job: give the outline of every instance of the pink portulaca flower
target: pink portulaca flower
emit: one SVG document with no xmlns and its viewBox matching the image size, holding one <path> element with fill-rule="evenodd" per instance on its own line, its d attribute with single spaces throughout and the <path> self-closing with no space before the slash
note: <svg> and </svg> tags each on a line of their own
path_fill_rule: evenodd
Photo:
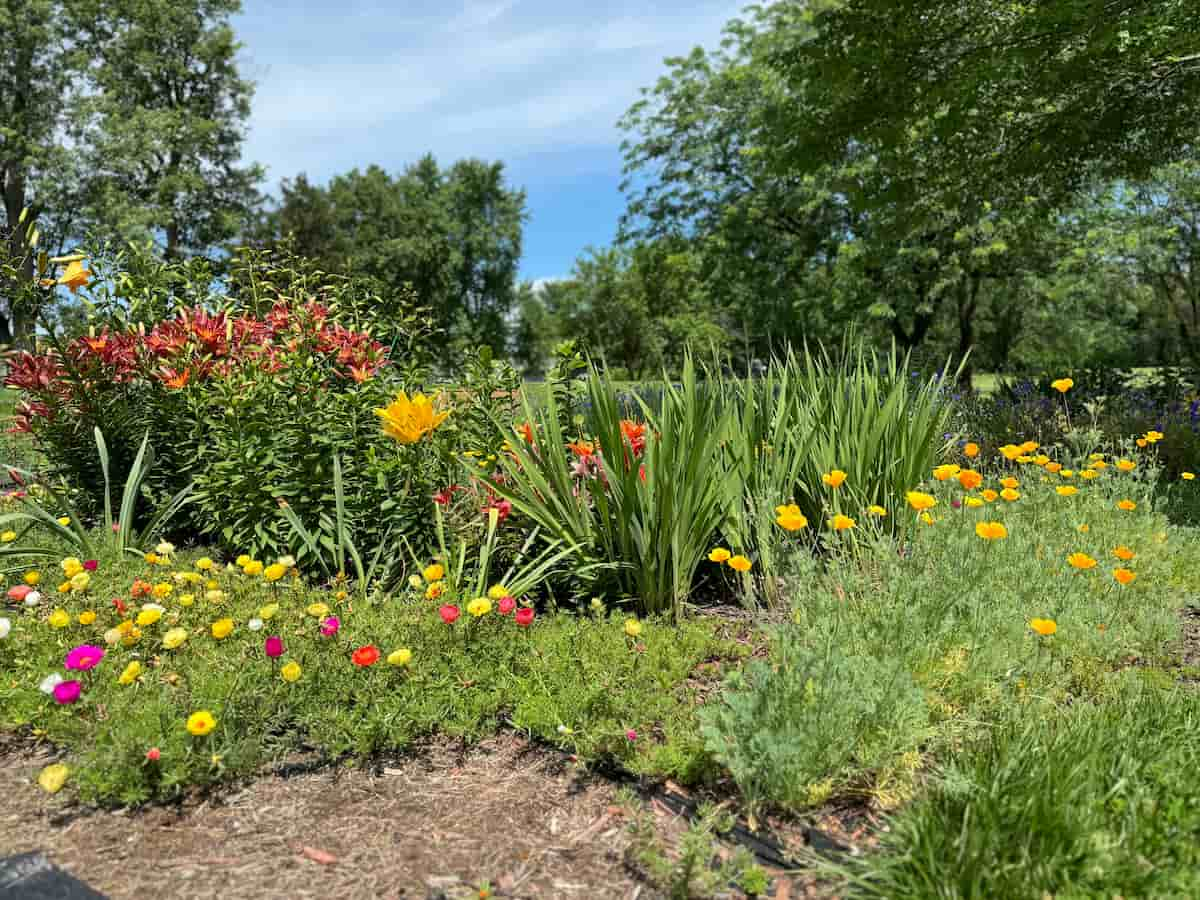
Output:
<svg viewBox="0 0 1200 900">
<path fill-rule="evenodd" d="M 75 680 L 64 681 L 54 686 L 52 693 L 56 702 L 61 705 L 67 705 L 76 702 L 80 697 L 82 686 L 80 682 Z"/>
<path fill-rule="evenodd" d="M 336 635 L 340 628 L 340 621 L 338 617 L 334 616 L 330 616 L 324 620 L 321 626 L 321 634 L 326 637 L 330 637 Z"/>
<path fill-rule="evenodd" d="M 277 636 L 271 636 L 266 639 L 264 646 L 265 654 L 272 659 L 280 657 L 284 651 L 284 645 L 282 639 Z"/>
<path fill-rule="evenodd" d="M 105 649 L 97 646 L 84 644 L 77 646 L 68 652 L 65 662 L 65 668 L 69 670 L 86 671 L 95 667 L 106 655 Z"/>
</svg>

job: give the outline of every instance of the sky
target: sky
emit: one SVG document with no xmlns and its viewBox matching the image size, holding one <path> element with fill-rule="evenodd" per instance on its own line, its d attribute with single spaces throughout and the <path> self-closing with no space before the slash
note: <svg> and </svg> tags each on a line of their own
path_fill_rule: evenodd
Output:
<svg viewBox="0 0 1200 900">
<path fill-rule="evenodd" d="M 244 11 L 233 22 L 243 46 L 242 73 L 258 82 L 244 158 L 265 164 L 272 194 L 281 179 L 303 173 L 323 184 L 333 175 L 376 164 L 396 173 L 429 151 L 444 165 L 465 157 L 504 161 L 510 184 L 526 189 L 528 213 L 521 277 L 537 280 L 564 276 L 585 247 L 610 244 L 622 209 L 619 117 L 666 71 L 663 58 L 685 54 L 697 45 L 716 48 L 724 23 L 738 15 L 744 0 L 407 0 L 390 3 L 379 0 L 308 1 L 244 0 Z"/>
</svg>

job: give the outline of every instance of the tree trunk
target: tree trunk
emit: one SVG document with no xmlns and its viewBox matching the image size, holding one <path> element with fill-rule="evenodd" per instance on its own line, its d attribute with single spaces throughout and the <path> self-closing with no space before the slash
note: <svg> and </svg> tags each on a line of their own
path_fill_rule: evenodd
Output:
<svg viewBox="0 0 1200 900">
<path fill-rule="evenodd" d="M 979 274 L 973 272 L 968 283 L 960 290 L 958 306 L 958 316 L 959 338 L 957 354 L 962 366 L 960 373 L 960 383 L 963 391 L 968 392 L 973 390 L 973 366 L 969 355 L 974 346 L 974 320 L 982 279 Z"/>
<path fill-rule="evenodd" d="M 10 339 L 18 346 L 26 347 L 31 343 L 34 329 L 34 311 L 26 308 L 19 300 L 32 283 L 34 276 L 34 257 L 27 239 L 32 220 L 28 218 L 23 222 L 18 221 L 26 207 L 26 193 L 24 175 L 17 162 L 9 162 L 4 167 L 5 176 L 3 186 L 7 234 L 5 235 L 9 259 L 20 263 L 16 281 L 8 290 L 9 322 L 6 329 L 10 334 Z"/>
</svg>

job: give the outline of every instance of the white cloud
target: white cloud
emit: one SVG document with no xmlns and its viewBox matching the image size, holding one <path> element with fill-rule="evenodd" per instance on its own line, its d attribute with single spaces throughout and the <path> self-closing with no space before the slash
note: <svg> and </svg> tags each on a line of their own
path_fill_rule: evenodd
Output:
<svg viewBox="0 0 1200 900">
<path fill-rule="evenodd" d="M 549 0 L 469 0 L 447 15 L 443 0 L 410 0 L 403 20 L 368 0 L 345 0 L 338 10 L 285 19 L 259 6 L 237 23 L 251 72 L 258 82 L 245 157 L 267 164 L 272 181 L 304 171 L 317 179 L 374 162 L 396 170 L 428 151 L 447 161 L 469 155 L 503 160 L 573 148 L 615 148 L 620 139 L 615 120 L 637 99 L 639 88 L 650 85 L 663 73 L 662 57 L 685 53 L 697 43 L 715 47 L 722 24 L 739 12 L 739 4 L 724 0 L 677 0 L 650 8 L 630 0 L 615 0 L 615 10 L 592 4 L 569 5 Z"/>
</svg>

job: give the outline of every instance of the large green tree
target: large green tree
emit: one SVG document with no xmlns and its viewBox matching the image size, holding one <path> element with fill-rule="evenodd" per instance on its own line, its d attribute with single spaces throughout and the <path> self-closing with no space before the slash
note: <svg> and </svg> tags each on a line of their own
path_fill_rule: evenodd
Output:
<svg viewBox="0 0 1200 900">
<path fill-rule="evenodd" d="M 243 232 L 258 198 L 259 167 L 239 164 L 252 86 L 238 75 L 235 58 L 238 46 L 228 19 L 241 8 L 238 0 L 0 0 L 0 192 L 4 193 L 0 233 L 12 278 L 4 287 L 0 342 L 30 338 L 36 308 L 13 306 L 13 297 L 28 296 L 35 265 L 29 237 L 41 234 L 41 246 L 52 254 L 84 239 L 156 239 L 166 257 L 209 252 Z"/>
<path fill-rule="evenodd" d="M 908 198 L 936 192 L 946 198 L 1010 202 L 1031 195 L 1053 204 L 1064 202 L 1095 179 L 1141 178 L 1158 165 L 1190 154 L 1197 134 L 1195 111 L 1200 93 L 1200 0 L 817 0 L 782 0 L 762 12 L 773 71 L 790 86 L 798 102 L 761 123 L 771 135 L 772 165 L 790 173 L 811 172 L 841 157 L 849 143 L 865 145 L 882 157 L 898 156 L 890 171 L 889 192 Z M 904 165 L 914 151 L 930 163 L 918 169 Z"/>
<path fill-rule="evenodd" d="M 518 298 L 517 271 L 521 254 L 523 225 L 526 218 L 524 191 L 507 184 L 503 164 L 464 159 L 443 170 L 431 156 L 426 156 L 394 177 L 376 165 L 335 177 L 324 187 L 313 184 L 303 175 L 283 183 L 280 203 L 269 215 L 262 231 L 267 239 L 292 238 L 296 251 L 316 259 L 332 271 L 362 273 L 398 288 L 410 284 L 422 305 L 430 308 L 440 327 L 461 344 L 486 343 L 500 353 L 506 350 L 510 319 Z"/>
<path fill-rule="evenodd" d="M 98 15 L 90 24 L 96 59 L 91 76 L 97 92 L 84 103 L 90 119 L 84 143 L 90 178 L 83 210 L 84 228 L 96 237 L 154 238 L 167 259 L 206 253 L 244 234 L 261 199 L 257 187 L 264 175 L 260 166 L 242 164 L 241 153 L 254 85 L 239 74 L 236 57 L 239 47 L 229 19 L 242 8 L 239 0 L 112 0 L 97 5 Z"/>
<path fill-rule="evenodd" d="M 52 233 L 55 227 L 47 219 L 61 225 L 64 209 L 54 203 L 52 193 L 63 172 L 70 169 L 71 152 L 63 143 L 83 81 L 86 58 L 71 27 L 73 6 L 56 0 L 0 0 L 0 192 L 3 198 L 0 237 L 13 274 L 7 283 L 0 282 L 1 304 L 0 343 L 27 340 L 32 333 L 35 310 L 17 300 L 30 294 L 24 287 L 34 279 L 34 254 L 30 240 L 41 223 L 41 231 Z"/>
<path fill-rule="evenodd" d="M 1024 198 L 1002 207 L 975 197 L 895 197 L 890 189 L 901 163 L 908 175 L 932 178 L 935 163 L 916 142 L 885 155 L 855 142 L 845 142 L 836 156 L 809 170 L 779 165 L 796 135 L 779 131 L 780 121 L 804 129 L 796 113 L 807 101 L 806 87 L 790 82 L 778 59 L 778 46 L 817 35 L 809 5 L 784 1 L 753 13 L 752 20 L 731 22 L 721 49 L 668 61 L 669 71 L 625 116 L 629 206 L 623 225 L 626 238 L 685 235 L 704 256 L 709 286 L 744 329 L 748 352 L 763 355 L 785 342 L 835 338 L 853 321 L 865 321 L 906 349 L 919 348 L 934 332 L 940 317 L 953 317 L 959 333 L 955 348 L 963 355 L 975 345 L 975 320 L 990 282 L 1012 278 L 1047 260 L 1039 251 L 1041 233 L 1053 224 L 1043 205 Z"/>
</svg>

